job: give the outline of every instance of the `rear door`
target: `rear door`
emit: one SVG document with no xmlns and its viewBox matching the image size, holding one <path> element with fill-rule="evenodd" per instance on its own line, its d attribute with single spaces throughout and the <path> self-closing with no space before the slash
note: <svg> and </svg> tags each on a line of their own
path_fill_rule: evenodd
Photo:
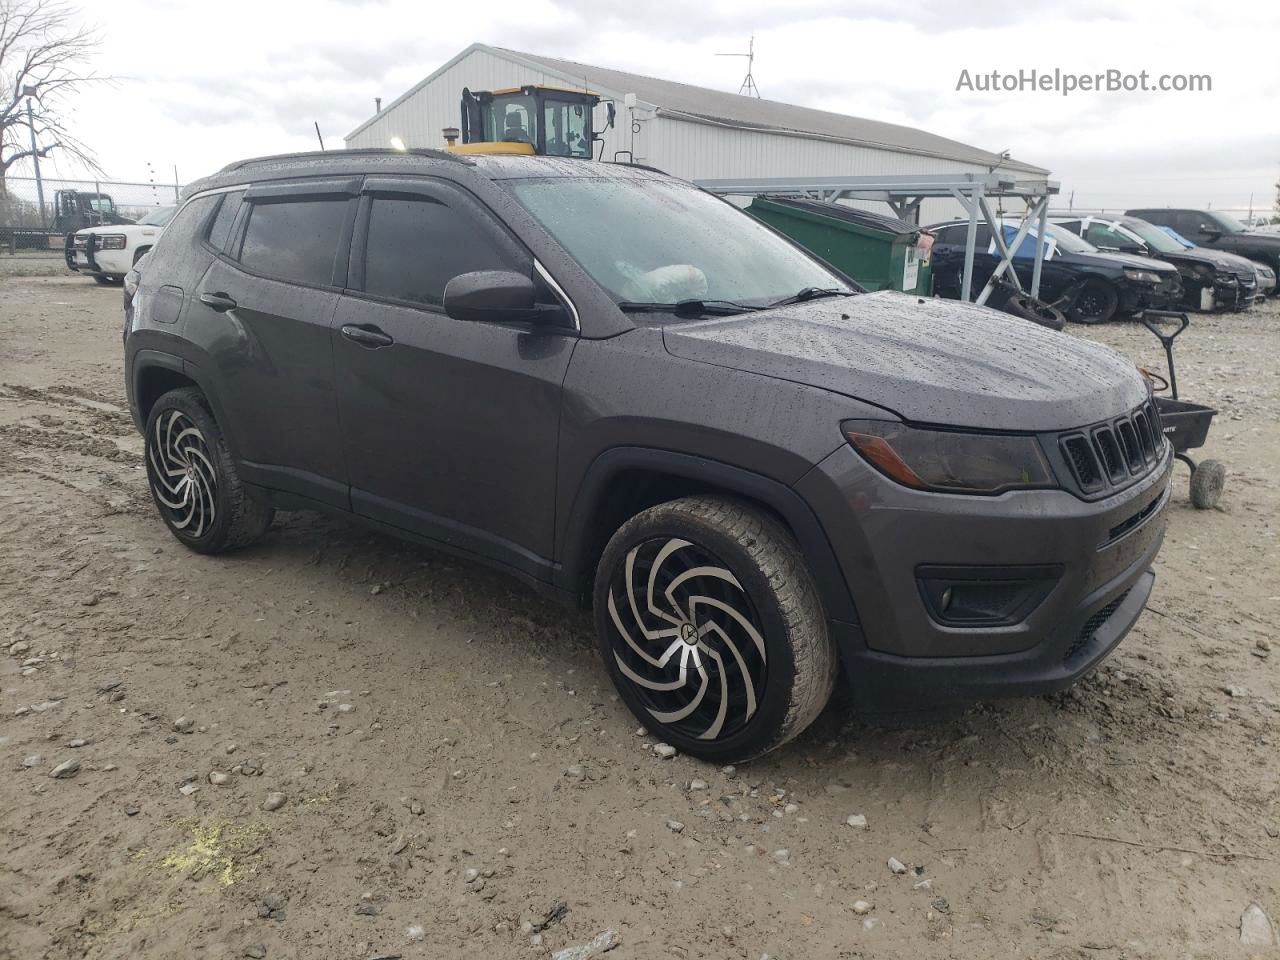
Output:
<svg viewBox="0 0 1280 960">
<path fill-rule="evenodd" d="M 539 280 L 533 258 L 483 206 L 464 190 L 440 180 L 369 178 L 352 243 L 352 278 L 335 318 L 335 362 L 343 441 L 351 475 L 352 507 L 356 512 L 503 562 L 537 576 L 552 553 L 556 458 L 562 385 L 578 332 L 572 329 L 453 320 L 442 309 L 444 286 L 454 275 L 477 270 L 512 270 Z"/>
<path fill-rule="evenodd" d="M 211 242 L 222 238 L 220 253 L 199 284 L 191 306 L 200 319 L 188 324 L 189 335 L 199 340 L 214 367 L 222 406 L 247 480 L 341 507 L 348 507 L 347 480 L 338 427 L 331 326 L 346 276 L 349 239 L 357 208 L 359 179 L 296 182 L 255 186 L 243 193 L 232 226 L 219 216 L 211 226 Z"/>
</svg>

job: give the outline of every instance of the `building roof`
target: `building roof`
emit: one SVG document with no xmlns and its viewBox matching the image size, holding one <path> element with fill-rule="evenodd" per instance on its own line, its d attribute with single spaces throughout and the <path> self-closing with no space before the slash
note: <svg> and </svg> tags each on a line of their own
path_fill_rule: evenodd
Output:
<svg viewBox="0 0 1280 960">
<path fill-rule="evenodd" d="M 640 101 L 654 106 L 659 114 L 692 122 L 834 142 L 1013 170 L 1043 176 L 1047 170 L 966 144 L 911 127 L 757 98 L 561 59 L 475 43 L 384 109 L 390 111 L 449 67 L 474 51 L 480 51 L 616 98 L 633 92 Z M 347 136 L 353 137 L 376 119 L 375 115 Z"/>
</svg>

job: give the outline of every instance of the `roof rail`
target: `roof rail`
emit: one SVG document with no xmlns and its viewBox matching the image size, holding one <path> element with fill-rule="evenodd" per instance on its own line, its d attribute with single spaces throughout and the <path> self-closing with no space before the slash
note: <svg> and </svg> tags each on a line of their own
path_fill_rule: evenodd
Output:
<svg viewBox="0 0 1280 960">
<path fill-rule="evenodd" d="M 254 165 L 295 160 L 322 161 L 367 156 L 411 156 L 450 161 L 467 165 L 474 165 L 473 161 L 466 157 L 451 151 L 428 148 L 411 148 L 404 150 L 388 148 L 356 148 L 340 150 L 311 151 L 271 155 L 235 161 L 222 168 L 218 173 L 228 173 Z"/>
</svg>

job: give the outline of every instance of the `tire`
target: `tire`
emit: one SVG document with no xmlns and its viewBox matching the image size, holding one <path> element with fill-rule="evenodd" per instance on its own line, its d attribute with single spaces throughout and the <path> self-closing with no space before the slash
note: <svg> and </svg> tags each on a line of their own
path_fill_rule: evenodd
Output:
<svg viewBox="0 0 1280 960">
<path fill-rule="evenodd" d="M 1067 318 L 1073 322 L 1089 325 L 1106 323 L 1115 315 L 1119 301 L 1118 295 L 1113 286 L 1106 281 L 1094 279 L 1087 282 L 1082 288 L 1067 312 Z"/>
<path fill-rule="evenodd" d="M 1225 484 L 1226 472 L 1225 466 L 1221 462 L 1211 459 L 1200 462 L 1191 473 L 1190 484 L 1190 498 L 1194 508 L 1203 510 L 1215 508 L 1219 501 Z"/>
<path fill-rule="evenodd" d="M 631 518 L 610 538 L 597 569 L 593 601 L 598 640 L 607 670 L 626 705 L 654 736 L 686 753 L 717 763 L 739 762 L 764 754 L 798 735 L 818 716 L 832 695 L 837 673 L 837 658 L 820 599 L 797 543 L 778 520 L 749 504 L 725 497 L 697 496 L 657 505 Z"/>
<path fill-rule="evenodd" d="M 145 441 L 147 478 L 152 497 L 170 532 L 187 547 L 199 553 L 214 554 L 246 546 L 258 540 L 269 528 L 274 516 L 273 508 L 243 485 L 219 427 L 199 390 L 191 387 L 168 391 L 155 402 L 148 417 Z"/>
<path fill-rule="evenodd" d="M 113 282 L 109 276 L 101 274 L 94 274 L 93 278 L 96 283 L 100 285 L 109 285 Z"/>
<path fill-rule="evenodd" d="M 1011 314 L 1022 318 L 1055 331 L 1064 330 L 1066 319 L 1063 313 L 1051 305 L 1025 295 L 1012 295 L 1005 306 L 1005 311 Z"/>
</svg>

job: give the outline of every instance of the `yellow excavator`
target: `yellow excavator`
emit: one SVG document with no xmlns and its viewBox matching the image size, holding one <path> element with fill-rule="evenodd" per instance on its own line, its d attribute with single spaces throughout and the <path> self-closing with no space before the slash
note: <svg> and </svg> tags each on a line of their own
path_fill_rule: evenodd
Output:
<svg viewBox="0 0 1280 960">
<path fill-rule="evenodd" d="M 447 148 L 460 153 L 536 155 L 589 159 L 593 156 L 595 142 L 602 139 L 603 131 L 594 130 L 594 112 L 601 99 L 597 94 L 584 90 L 573 90 L 537 85 L 527 85 L 515 88 L 474 92 L 464 87 L 462 94 L 460 142 L 458 129 L 445 129 Z M 614 125 L 615 111 L 613 101 L 606 101 L 607 111 L 606 130 Z"/>
</svg>

